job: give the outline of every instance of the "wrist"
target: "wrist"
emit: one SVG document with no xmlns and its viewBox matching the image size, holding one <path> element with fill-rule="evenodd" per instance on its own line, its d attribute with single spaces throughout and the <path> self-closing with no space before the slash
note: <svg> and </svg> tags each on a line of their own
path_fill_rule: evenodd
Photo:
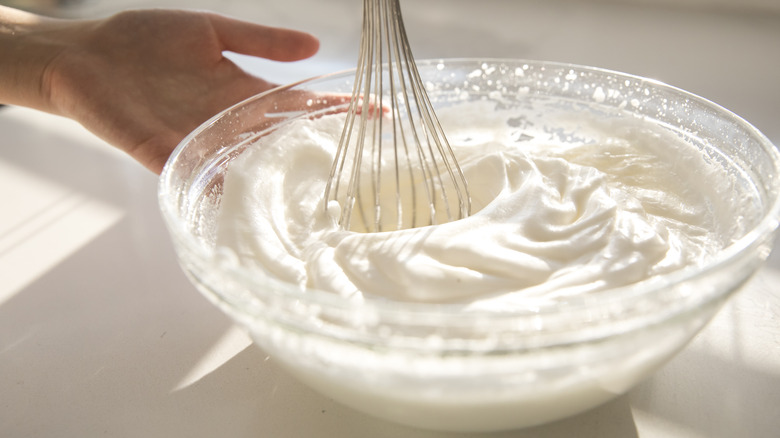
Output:
<svg viewBox="0 0 780 438">
<path fill-rule="evenodd" d="M 54 113 L 59 113 L 51 100 L 51 90 L 49 85 L 52 73 L 51 68 L 56 58 L 68 47 L 70 34 L 68 30 L 75 22 L 44 17 L 6 7 L 0 6 L 0 59 L 4 60 L 0 64 L 0 103 L 23 106 Z"/>
</svg>

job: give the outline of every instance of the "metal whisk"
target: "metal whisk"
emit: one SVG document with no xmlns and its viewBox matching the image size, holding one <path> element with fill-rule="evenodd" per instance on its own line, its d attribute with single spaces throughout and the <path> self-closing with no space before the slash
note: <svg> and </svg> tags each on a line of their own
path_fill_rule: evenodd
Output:
<svg viewBox="0 0 780 438">
<path fill-rule="evenodd" d="M 325 191 L 325 209 L 333 209 L 335 200 L 340 207 L 339 224 L 343 229 L 376 232 L 418 227 L 460 219 L 470 215 L 471 202 L 465 177 L 442 130 L 414 61 L 402 19 L 399 0 L 363 0 L 363 25 L 356 74 L 345 123 Z M 355 211 L 359 214 L 354 221 L 352 216 Z"/>
</svg>

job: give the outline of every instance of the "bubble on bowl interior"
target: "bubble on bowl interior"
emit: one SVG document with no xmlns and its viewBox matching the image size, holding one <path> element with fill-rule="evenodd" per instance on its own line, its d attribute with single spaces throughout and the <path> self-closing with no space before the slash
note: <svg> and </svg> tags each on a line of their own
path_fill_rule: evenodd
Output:
<svg viewBox="0 0 780 438">
<path fill-rule="evenodd" d="M 480 69 L 476 69 L 472 71 L 467 75 L 467 78 L 471 79 L 478 78 L 483 76 L 483 71 Z"/>
<path fill-rule="evenodd" d="M 606 94 L 601 86 L 598 86 L 594 91 L 592 96 L 593 100 L 599 103 L 603 103 L 606 99 Z"/>
</svg>

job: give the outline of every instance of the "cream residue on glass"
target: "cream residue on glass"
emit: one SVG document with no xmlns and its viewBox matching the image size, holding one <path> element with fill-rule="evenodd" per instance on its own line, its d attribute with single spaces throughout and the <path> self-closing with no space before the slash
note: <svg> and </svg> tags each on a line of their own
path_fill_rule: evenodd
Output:
<svg viewBox="0 0 780 438">
<path fill-rule="evenodd" d="M 344 121 L 343 113 L 296 121 L 261 138 L 232 162 L 225 177 L 218 221 L 217 246 L 233 251 L 242 265 L 262 268 L 278 278 L 308 288 L 324 290 L 355 299 L 381 297 L 394 300 L 439 303 L 460 302 L 476 308 L 500 308 L 544 302 L 640 282 L 660 274 L 699 264 L 729 243 L 739 222 L 730 196 L 729 177 L 683 138 L 637 119 L 587 120 L 574 112 L 560 123 L 572 126 L 589 141 L 577 141 L 566 134 L 517 129 L 527 121 L 509 109 L 499 118 L 495 109 L 478 102 L 443 109 L 438 113 L 467 179 L 473 205 L 471 217 L 437 225 L 375 233 L 345 231 L 336 224 L 337 208 L 323 209 L 324 188 Z M 570 137 L 565 141 L 556 141 L 562 134 Z"/>
</svg>

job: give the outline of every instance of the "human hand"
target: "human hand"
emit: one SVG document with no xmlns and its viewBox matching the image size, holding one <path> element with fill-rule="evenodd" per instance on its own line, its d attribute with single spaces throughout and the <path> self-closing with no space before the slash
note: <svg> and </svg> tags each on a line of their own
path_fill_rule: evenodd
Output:
<svg viewBox="0 0 780 438">
<path fill-rule="evenodd" d="M 44 20 L 31 35 L 36 37 L 28 42 L 36 53 L 47 53 L 41 56 L 40 100 L 31 102 L 30 106 L 74 119 L 98 136 L 126 152 L 150 170 L 159 173 L 173 149 L 183 137 L 214 114 L 247 97 L 271 88 L 275 85 L 248 74 L 223 55 L 224 50 L 280 61 L 293 61 L 312 56 L 318 49 L 319 41 L 307 34 L 285 29 L 267 27 L 232 19 L 212 13 L 174 10 L 135 10 L 120 13 L 105 19 L 88 21 Z"/>
</svg>

